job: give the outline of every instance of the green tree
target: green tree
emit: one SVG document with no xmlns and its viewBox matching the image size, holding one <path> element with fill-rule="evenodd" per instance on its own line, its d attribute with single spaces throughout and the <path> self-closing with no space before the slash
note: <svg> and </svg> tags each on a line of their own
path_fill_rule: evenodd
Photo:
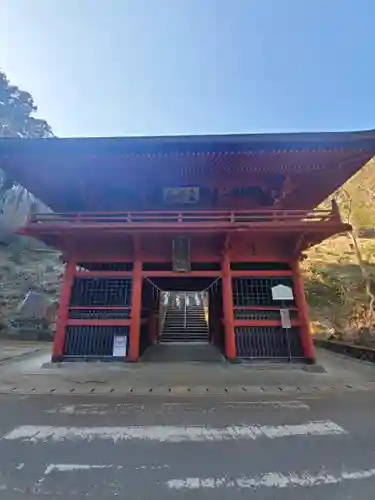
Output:
<svg viewBox="0 0 375 500">
<path fill-rule="evenodd" d="M 0 137 L 42 138 L 53 136 L 52 129 L 45 120 L 31 116 L 38 110 L 32 97 L 28 92 L 21 90 L 16 85 L 11 85 L 5 74 L 0 69 Z"/>
<path fill-rule="evenodd" d="M 38 109 L 31 95 L 17 86 L 10 83 L 5 73 L 0 70 L 0 138 L 6 137 L 33 138 L 42 138 L 53 137 L 52 129 L 48 123 L 44 120 L 33 116 Z M 4 172 L 0 169 L 0 205 L 5 203 L 9 196 L 18 200 L 22 199 L 26 194 L 24 189 L 17 185 L 14 179 L 7 177 Z"/>
</svg>

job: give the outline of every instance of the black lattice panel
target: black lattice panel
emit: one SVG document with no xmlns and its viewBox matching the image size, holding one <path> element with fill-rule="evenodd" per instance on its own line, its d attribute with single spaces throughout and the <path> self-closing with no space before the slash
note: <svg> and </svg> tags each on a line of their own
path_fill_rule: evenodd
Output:
<svg viewBox="0 0 375 500">
<path fill-rule="evenodd" d="M 70 306 L 105 307 L 121 307 L 130 306 L 131 302 L 131 298 L 132 282 L 131 278 L 103 277 L 80 277 L 75 278 L 71 293 Z"/>
<path fill-rule="evenodd" d="M 237 277 L 233 279 L 233 299 L 234 305 L 238 307 L 245 306 L 262 306 L 269 307 L 282 305 L 281 301 L 274 301 L 272 298 L 272 288 L 277 285 L 281 284 L 293 288 L 293 283 L 292 278 L 286 277 Z M 288 306 L 295 306 L 295 301 L 287 301 Z"/>
<path fill-rule="evenodd" d="M 87 320 L 98 319 L 130 319 L 130 309 L 114 309 L 92 308 L 84 309 L 69 309 L 69 319 L 83 319 Z"/>
<path fill-rule="evenodd" d="M 235 327 L 235 337 L 237 353 L 237 358 L 256 358 L 260 359 L 265 358 L 303 358 L 303 353 L 299 331 L 296 327 L 288 330 L 281 329 L 280 327 Z"/>
<path fill-rule="evenodd" d="M 67 356 L 94 357 L 108 357 L 113 355 L 113 344 L 114 336 L 126 336 L 128 339 L 129 327 L 125 326 L 68 326 L 66 332 L 64 351 L 64 355 Z"/>
<path fill-rule="evenodd" d="M 234 309 L 234 320 L 255 320 L 259 321 L 263 320 L 274 321 L 281 321 L 280 312 L 279 310 L 258 310 L 238 309 Z M 291 310 L 289 312 L 291 320 L 297 319 L 298 315 L 297 311 Z"/>
</svg>

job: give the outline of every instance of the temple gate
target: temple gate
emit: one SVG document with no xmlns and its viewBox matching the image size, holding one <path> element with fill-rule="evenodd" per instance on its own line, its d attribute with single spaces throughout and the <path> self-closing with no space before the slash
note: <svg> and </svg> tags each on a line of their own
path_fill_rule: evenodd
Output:
<svg viewBox="0 0 375 500">
<path fill-rule="evenodd" d="M 269 359 L 315 361 L 300 267 L 303 251 L 335 234 L 350 230 L 350 226 L 342 221 L 336 205 L 315 208 L 372 157 L 375 149 L 374 132 L 352 133 L 292 134 L 147 138 L 81 139 L 0 139 L 1 168 L 52 208 L 53 212 L 32 215 L 20 232 L 61 250 L 66 263 L 52 360 L 95 359 L 137 361 L 149 347 L 167 340 L 166 327 L 165 292 L 200 293 L 206 298 L 204 306 L 196 306 L 191 315 L 197 322 L 191 330 L 199 341 L 206 339 L 228 359 Z M 169 313 L 169 322 L 177 336 L 181 317 Z M 177 340 L 190 341 L 185 331 Z"/>
</svg>

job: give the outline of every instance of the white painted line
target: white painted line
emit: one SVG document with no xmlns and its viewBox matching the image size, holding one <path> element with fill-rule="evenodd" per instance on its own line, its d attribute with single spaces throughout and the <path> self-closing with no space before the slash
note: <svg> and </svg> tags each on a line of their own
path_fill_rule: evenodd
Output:
<svg viewBox="0 0 375 500">
<path fill-rule="evenodd" d="M 198 406 L 190 403 L 183 403 L 179 402 L 173 403 L 163 403 L 163 409 L 184 409 L 195 410 L 200 412 L 215 411 L 216 409 L 225 410 L 232 410 L 248 408 L 254 409 L 261 408 L 267 408 L 272 407 L 284 409 L 305 409 L 309 410 L 310 408 L 307 404 L 301 401 L 232 401 L 234 402 L 227 401 L 225 402 L 221 402 L 215 403 L 215 405 L 211 407 Z"/>
<path fill-rule="evenodd" d="M 272 472 L 253 477 L 244 477 L 232 479 L 225 477 L 210 477 L 204 478 L 194 477 L 182 479 L 175 479 L 167 481 L 166 484 L 169 489 L 182 490 L 192 490 L 222 488 L 245 489 L 264 487 L 274 488 L 309 487 L 323 485 L 337 484 L 345 481 L 365 479 L 375 477 L 375 469 L 370 469 L 351 472 L 346 471 L 336 474 L 327 472 L 315 474 L 312 474 L 307 471 L 287 473 L 287 475 L 279 472 Z"/>
<path fill-rule="evenodd" d="M 44 411 L 49 414 L 54 414 L 59 413 L 73 415 L 103 415 L 112 413 L 115 414 L 128 413 L 135 410 L 144 410 L 144 406 L 139 404 L 133 404 L 127 403 L 119 404 L 115 406 L 111 406 L 108 404 L 102 403 L 104 404 L 81 404 L 63 405 Z"/>
<path fill-rule="evenodd" d="M 100 465 L 78 464 L 49 464 L 45 470 L 44 475 L 47 475 L 53 472 L 67 472 L 84 471 L 96 469 L 111 469 L 115 467 L 112 465 Z M 120 466 L 115 468 L 120 470 Z"/>
<path fill-rule="evenodd" d="M 80 441 L 84 440 L 89 441 L 96 439 L 110 440 L 114 442 L 134 440 L 165 442 L 180 442 L 189 441 L 193 442 L 206 441 L 222 441 L 246 439 L 254 440 L 263 437 L 271 439 L 294 436 L 320 436 L 340 434 L 346 434 L 345 430 L 334 422 L 328 421 L 307 422 L 303 424 L 285 425 L 239 425 L 220 428 L 213 428 L 202 426 L 136 426 L 114 427 L 81 427 L 37 426 L 27 425 L 18 427 L 4 435 L 1 439 L 10 441 L 17 440 L 32 443 L 43 442 Z"/>
<path fill-rule="evenodd" d="M 105 469 L 112 469 L 117 471 L 122 470 L 126 468 L 136 470 L 146 470 L 153 471 L 167 469 L 171 467 L 165 464 L 151 465 L 136 465 L 130 466 L 107 464 L 77 464 L 58 463 L 54 464 L 49 464 L 46 468 L 44 472 L 45 476 L 50 474 L 54 472 L 63 473 L 75 472 Z"/>
<path fill-rule="evenodd" d="M 166 403 L 162 404 L 163 410 L 183 410 L 193 412 L 205 413 L 225 410 L 252 409 L 265 409 L 273 408 L 278 409 L 297 410 L 301 409 L 306 410 L 310 409 L 308 405 L 301 401 L 250 401 L 242 402 L 239 401 L 235 402 L 221 402 L 209 407 L 180 402 L 174 403 Z M 144 405 L 124 403 L 113 406 L 104 403 L 102 404 L 79 404 L 63 405 L 44 411 L 49 414 L 54 414 L 58 413 L 72 415 L 94 415 L 117 414 L 125 414 L 137 411 L 144 411 Z"/>
</svg>

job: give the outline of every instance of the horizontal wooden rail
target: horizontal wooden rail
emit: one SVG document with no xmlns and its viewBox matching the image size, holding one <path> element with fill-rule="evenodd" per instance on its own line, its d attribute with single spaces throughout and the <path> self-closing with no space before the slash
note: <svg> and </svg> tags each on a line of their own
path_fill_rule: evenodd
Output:
<svg viewBox="0 0 375 500">
<path fill-rule="evenodd" d="M 108 307 L 101 306 L 97 306 L 93 305 L 95 306 L 69 306 L 69 310 L 79 310 L 77 311 L 84 310 L 82 311 L 95 309 L 96 310 L 110 311 L 114 310 L 115 311 L 119 310 L 121 311 L 125 310 L 129 310 L 132 308 L 129 306 L 125 306 L 121 307 L 117 306 L 106 306 Z"/>
<path fill-rule="evenodd" d="M 112 225 L 136 226 L 147 225 L 153 225 L 158 226 L 162 225 L 189 224 L 218 224 L 223 223 L 227 224 L 260 223 L 315 222 L 340 221 L 339 216 L 331 210 L 317 210 L 309 212 L 305 210 L 238 210 L 232 211 L 204 210 L 198 211 L 192 210 L 190 211 L 155 211 L 99 213 L 92 212 L 80 213 L 53 213 L 35 214 L 30 217 L 28 225 L 38 224 L 79 226 Z"/>
<path fill-rule="evenodd" d="M 270 306 L 233 306 L 234 311 L 235 310 L 262 311 L 280 311 L 280 309 L 284 309 L 282 307 Z M 299 310 L 295 307 L 288 307 L 287 309 L 290 311 L 297 311 Z"/>
<path fill-rule="evenodd" d="M 268 319 L 260 320 L 252 319 L 254 320 L 244 319 L 235 319 L 233 323 L 235 327 L 278 327 L 283 328 L 282 325 L 281 320 L 272 320 Z M 300 325 L 299 319 L 291 319 L 291 326 L 296 327 Z"/>
<path fill-rule="evenodd" d="M 128 319 L 68 319 L 66 324 L 69 326 L 130 326 L 132 320 Z"/>
</svg>

